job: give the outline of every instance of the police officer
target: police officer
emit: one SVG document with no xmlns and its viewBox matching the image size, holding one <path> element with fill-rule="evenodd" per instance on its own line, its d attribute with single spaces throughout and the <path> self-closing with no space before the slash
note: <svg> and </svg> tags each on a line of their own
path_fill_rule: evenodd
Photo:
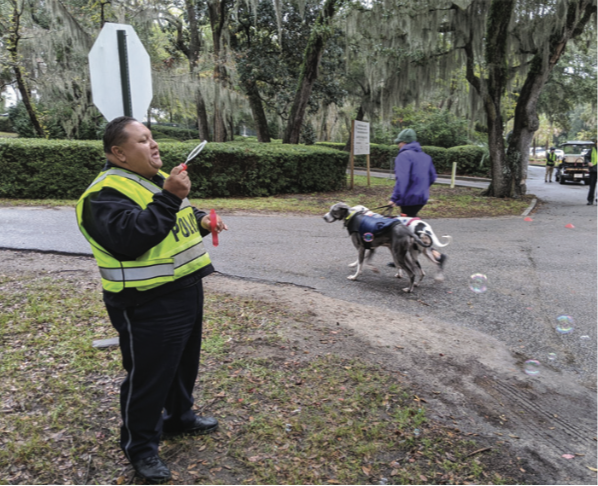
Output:
<svg viewBox="0 0 598 486">
<path fill-rule="evenodd" d="M 118 117 L 107 125 L 103 139 L 107 162 L 102 171 L 81 197 L 76 208 L 79 228 L 89 242 L 100 269 L 105 304 L 111 321 L 119 334 L 123 365 L 128 373 L 121 386 L 121 447 L 138 474 L 153 484 L 171 479 L 170 470 L 157 454 L 161 434 L 203 434 L 215 431 L 219 425 L 213 417 L 197 417 L 192 410 L 193 400 L 192 394 L 198 371 L 202 332 L 203 293 L 202 279 L 214 270 L 201 238 L 209 233 L 210 219 L 207 214 L 192 207 L 187 198 L 190 188 L 190 181 L 186 171 L 176 166 L 168 175 L 161 171 L 162 163 L 158 147 L 147 127 L 130 117 Z M 215 231 L 228 229 L 219 217 Z"/>
<path fill-rule="evenodd" d="M 587 205 L 593 205 L 596 197 L 595 195 L 597 178 L 597 143 L 594 139 L 594 144 L 592 148 L 585 154 L 584 158 L 589 168 L 589 189 L 587 199 Z"/>
<path fill-rule="evenodd" d="M 556 151 L 555 147 L 551 147 L 549 152 L 546 157 L 546 164 L 545 183 L 547 182 L 552 183 L 552 176 L 555 165 L 557 158 Z"/>
</svg>

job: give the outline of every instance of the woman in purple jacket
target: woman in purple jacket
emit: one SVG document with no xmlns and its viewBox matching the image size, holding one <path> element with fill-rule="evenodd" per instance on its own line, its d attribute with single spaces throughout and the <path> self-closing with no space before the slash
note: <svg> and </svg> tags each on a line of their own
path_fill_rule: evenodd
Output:
<svg viewBox="0 0 598 486">
<path fill-rule="evenodd" d="M 412 128 L 401 131 L 395 140 L 399 148 L 399 152 L 395 160 L 395 170 L 396 182 L 394 190 L 389 202 L 390 206 L 400 206 L 401 213 L 411 217 L 416 217 L 418 213 L 425 205 L 429 198 L 429 189 L 436 179 L 437 175 L 431 157 L 423 151 L 417 140 L 416 133 Z M 442 268 L 447 256 L 442 254 L 436 250 L 432 250 L 432 254 Z"/>
</svg>

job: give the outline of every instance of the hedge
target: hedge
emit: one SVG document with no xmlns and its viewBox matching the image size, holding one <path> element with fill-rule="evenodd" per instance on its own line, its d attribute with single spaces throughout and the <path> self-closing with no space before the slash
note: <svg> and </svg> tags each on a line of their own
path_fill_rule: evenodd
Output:
<svg viewBox="0 0 598 486">
<path fill-rule="evenodd" d="M 465 145 L 453 147 L 448 149 L 440 147 L 428 146 L 422 146 L 422 150 L 432 157 L 435 168 L 438 173 L 443 174 L 450 173 L 452 169 L 452 163 L 457 161 L 457 174 L 461 175 L 480 176 L 485 177 L 489 176 L 489 162 L 488 157 L 484 157 L 485 151 L 482 147 L 475 145 Z M 370 144 L 370 166 L 374 169 L 376 168 L 391 169 L 395 167 L 390 161 L 395 159 L 398 153 L 398 148 L 394 145 Z M 331 148 L 342 151 L 345 147 L 345 143 L 319 142 L 315 145 Z M 356 166 L 366 166 L 365 156 L 355 156 L 355 162 Z M 483 158 L 485 159 L 481 168 L 480 165 Z"/>
<path fill-rule="evenodd" d="M 370 168 L 394 169 L 394 161 L 398 153 L 398 147 L 395 145 L 370 144 Z M 435 167 L 437 171 L 444 171 L 447 165 L 446 158 L 446 149 L 439 147 L 425 146 L 421 149 L 432 157 Z M 345 143 L 318 142 L 315 146 L 323 146 L 340 150 L 344 150 Z M 366 156 L 355 156 L 355 164 L 358 166 L 366 166 Z"/>
<path fill-rule="evenodd" d="M 458 146 L 447 149 L 447 160 L 449 171 L 453 162 L 457 162 L 457 174 L 461 175 L 482 176 L 487 177 L 490 173 L 488 156 L 486 157 L 482 167 L 480 167 L 481 162 L 486 152 L 482 147 L 475 145 L 467 145 L 463 146 Z"/>
<path fill-rule="evenodd" d="M 313 146 L 255 144 L 246 147 L 235 144 L 209 143 L 199 157 L 189 164 L 189 172 L 192 183 L 191 197 L 264 196 L 288 193 L 302 193 L 339 190 L 345 187 L 347 160 L 347 153 Z M 0 139 L 0 198 L 59 199 L 77 199 L 98 174 L 105 162 L 101 142 L 33 139 Z M 183 162 L 196 143 L 159 143 L 164 172 L 169 172 L 174 166 Z"/>
</svg>

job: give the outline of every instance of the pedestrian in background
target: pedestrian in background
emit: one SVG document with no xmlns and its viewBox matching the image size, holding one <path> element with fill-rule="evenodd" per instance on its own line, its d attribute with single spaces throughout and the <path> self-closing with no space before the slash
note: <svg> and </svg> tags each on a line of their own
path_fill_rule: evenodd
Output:
<svg viewBox="0 0 598 486">
<path fill-rule="evenodd" d="M 597 143 L 594 139 L 594 146 L 585 154 L 584 159 L 589 167 L 589 189 L 587 199 L 587 205 L 593 205 L 595 201 L 596 197 L 595 195 L 597 178 Z"/>
<path fill-rule="evenodd" d="M 547 182 L 551 183 L 552 179 L 553 171 L 557 160 L 557 156 L 555 152 L 555 147 L 551 147 L 549 152 L 546 157 L 546 164 L 545 183 Z"/>
<path fill-rule="evenodd" d="M 389 206 L 399 206 L 402 214 L 411 217 L 417 217 L 418 212 L 425 206 L 429 198 L 429 189 L 436 179 L 437 174 L 431 157 L 423 151 L 417 140 L 416 132 L 412 129 L 405 129 L 399 133 L 394 142 L 398 144 L 399 152 L 395 160 L 395 171 L 396 183 L 389 202 Z M 432 254 L 442 270 L 447 255 L 442 254 L 436 250 L 432 250 Z"/>
<path fill-rule="evenodd" d="M 89 242 L 100 269 L 105 304 L 112 324 L 118 332 L 123 365 L 128 374 L 121 386 L 120 402 L 122 419 L 120 445 L 136 472 L 147 481 L 156 483 L 171 479 L 170 470 L 157 454 L 162 434 L 202 434 L 214 432 L 219 425 L 215 418 L 196 416 L 192 409 L 194 401 L 192 395 L 198 371 L 202 336 L 203 298 L 202 278 L 215 271 L 201 238 L 209 234 L 210 217 L 192 206 L 187 198 L 191 185 L 187 172 L 176 166 L 169 175 L 161 171 L 162 163 L 158 147 L 147 127 L 130 117 L 118 117 L 106 126 L 103 141 L 107 164 L 79 200 L 76 211 L 80 230 Z M 216 231 L 228 229 L 218 217 Z"/>
</svg>

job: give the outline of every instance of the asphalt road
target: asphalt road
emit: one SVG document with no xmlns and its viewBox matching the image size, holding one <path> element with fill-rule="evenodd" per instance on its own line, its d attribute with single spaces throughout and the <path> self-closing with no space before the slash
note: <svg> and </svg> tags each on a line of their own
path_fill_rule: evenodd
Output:
<svg viewBox="0 0 598 486">
<path fill-rule="evenodd" d="M 546 365 L 571 374 L 573 380 L 595 389 L 596 371 L 597 241 L 596 206 L 585 206 L 587 186 L 548 184 L 543 183 L 544 168 L 529 167 L 528 190 L 543 200 L 529 223 L 518 217 L 429 220 L 437 235 L 451 234 L 454 242 L 445 250 L 448 260 L 443 284 L 433 282 L 433 270 L 427 262 L 422 263 L 428 275 L 413 294 L 402 293 L 403 281 L 393 278 L 394 270 L 384 265 L 391 258 L 383 248 L 375 258 L 381 274 L 366 270 L 357 281 L 346 280 L 353 271 L 346 266 L 355 259 L 355 251 L 341 223 L 328 224 L 320 217 L 280 216 L 226 216 L 230 231 L 221 235 L 219 248 L 212 248 L 209 236 L 207 246 L 217 269 L 225 274 L 271 282 L 285 282 L 312 288 L 330 297 L 413 314 L 434 317 L 455 325 L 478 330 L 499 339 L 527 359 L 536 359 Z M 90 254 L 89 246 L 78 231 L 73 209 L 44 209 L 4 208 L 0 211 L 0 248 L 40 250 Z M 487 290 L 481 294 L 470 291 L 470 276 L 478 273 L 487 276 Z M 574 330 L 567 335 L 557 332 L 557 316 L 572 316 Z"/>
</svg>

